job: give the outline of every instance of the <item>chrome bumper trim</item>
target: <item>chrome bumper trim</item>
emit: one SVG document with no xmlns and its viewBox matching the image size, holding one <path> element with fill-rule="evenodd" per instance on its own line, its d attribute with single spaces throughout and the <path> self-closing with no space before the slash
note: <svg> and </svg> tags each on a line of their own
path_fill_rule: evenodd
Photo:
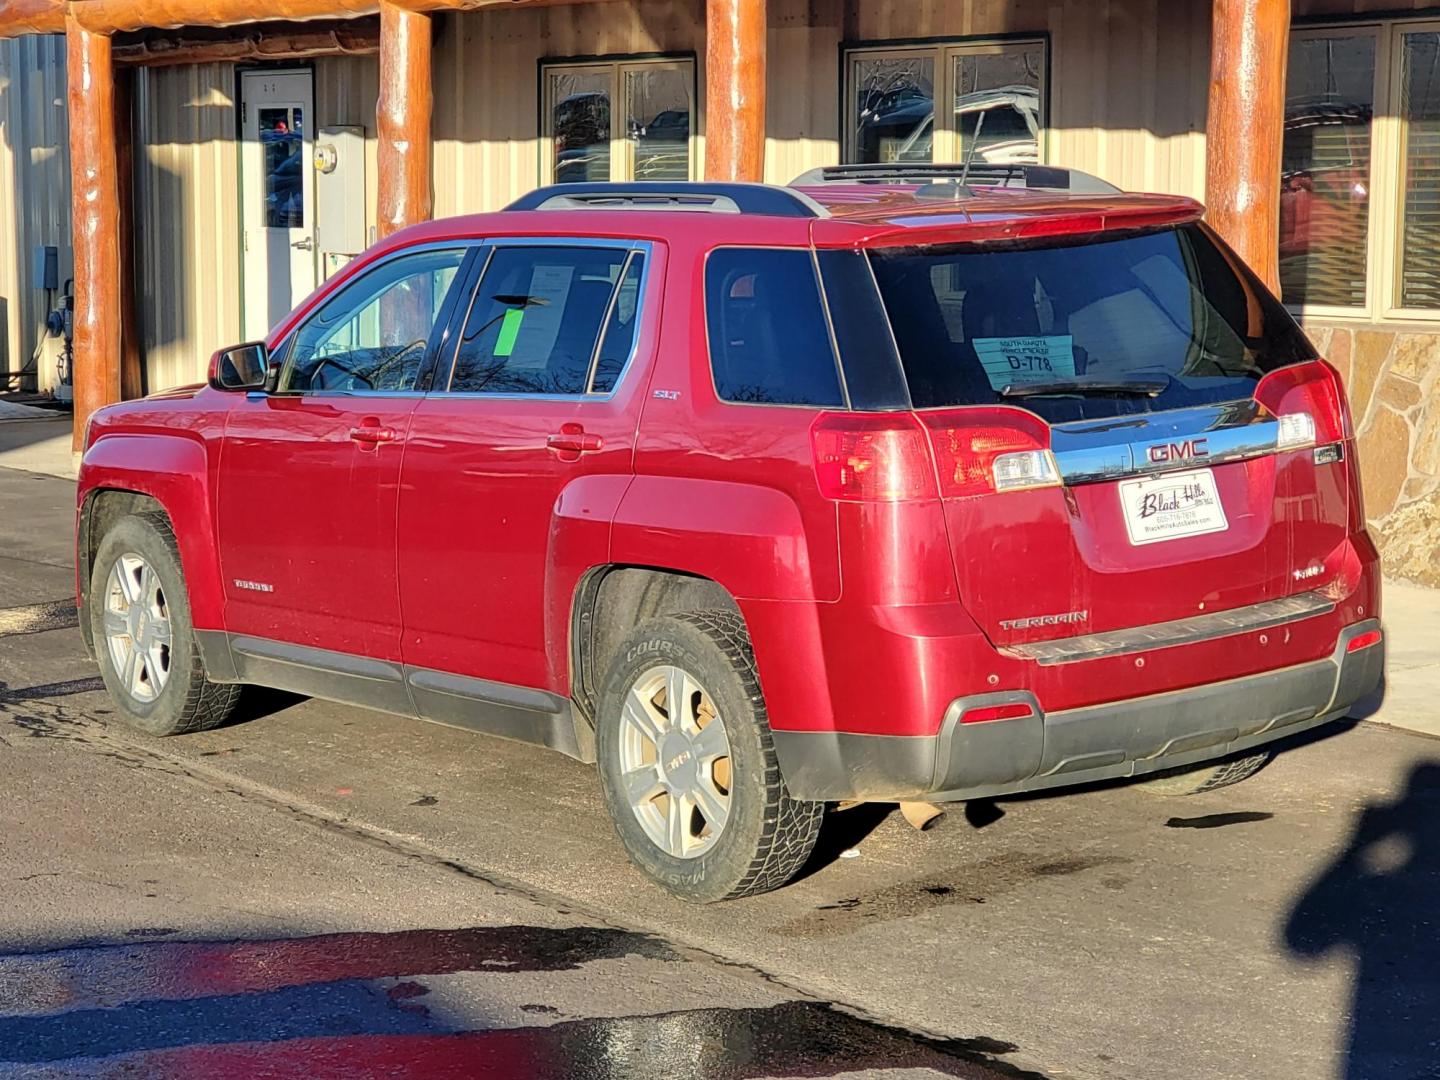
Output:
<svg viewBox="0 0 1440 1080">
<path fill-rule="evenodd" d="M 1056 425 L 1052 430 L 1052 448 L 1062 480 L 1069 486 L 1165 472 L 1183 468 L 1217 465 L 1276 453 L 1279 423 L 1257 402 L 1249 399 L 1206 406 Z"/>
<path fill-rule="evenodd" d="M 1328 613 L 1334 609 L 1335 604 L 1321 593 L 1313 591 L 1231 610 L 1204 614 L 1147 626 L 1003 647 L 1001 651 L 1008 655 L 1050 666 L 1195 643 L 1275 626 Z"/>
</svg>

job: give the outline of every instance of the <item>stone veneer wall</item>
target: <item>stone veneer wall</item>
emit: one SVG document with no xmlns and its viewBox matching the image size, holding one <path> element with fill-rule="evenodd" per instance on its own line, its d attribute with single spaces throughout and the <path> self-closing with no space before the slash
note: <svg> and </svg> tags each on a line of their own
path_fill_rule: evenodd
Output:
<svg viewBox="0 0 1440 1080">
<path fill-rule="evenodd" d="M 1389 574 L 1440 588 L 1440 328 L 1427 330 L 1330 324 L 1307 322 L 1305 329 L 1318 349 L 1341 373 L 1351 401 L 1356 427 L 1367 518 Z"/>
</svg>

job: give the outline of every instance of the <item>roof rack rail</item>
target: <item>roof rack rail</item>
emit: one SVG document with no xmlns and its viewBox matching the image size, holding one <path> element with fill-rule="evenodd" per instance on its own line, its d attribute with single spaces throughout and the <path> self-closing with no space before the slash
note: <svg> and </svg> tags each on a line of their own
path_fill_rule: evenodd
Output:
<svg viewBox="0 0 1440 1080">
<path fill-rule="evenodd" d="M 828 212 L 810 197 L 789 188 L 756 183 L 694 182 L 667 183 L 644 181 L 632 183 L 587 182 L 550 185 L 535 190 L 509 204 L 505 210 L 670 210 L 699 212 L 761 214 L 770 216 L 811 218 L 828 216 Z"/>
<path fill-rule="evenodd" d="M 809 170 L 791 182 L 792 188 L 837 183 L 887 184 L 904 183 L 934 184 L 947 181 L 955 183 L 964 178 L 966 186 L 1019 187 L 1068 191 L 1078 194 L 1117 194 L 1122 190 L 1095 176 L 1075 169 L 1037 164 L 1003 164 L 972 161 L 968 168 L 963 164 L 893 163 L 837 165 Z"/>
</svg>

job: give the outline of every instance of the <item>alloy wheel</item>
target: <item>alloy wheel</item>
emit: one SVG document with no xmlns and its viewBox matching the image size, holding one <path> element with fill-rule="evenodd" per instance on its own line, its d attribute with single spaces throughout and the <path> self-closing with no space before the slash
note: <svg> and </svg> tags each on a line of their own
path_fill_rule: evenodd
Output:
<svg viewBox="0 0 1440 1080">
<path fill-rule="evenodd" d="M 692 859 L 711 849 L 722 833 L 730 813 L 732 776 L 729 741 L 724 722 L 705 687 L 679 666 L 663 665 L 646 670 L 634 682 L 624 700 L 619 746 L 623 788 L 630 808 L 649 839 L 663 851 L 675 858 Z"/>
<path fill-rule="evenodd" d="M 117 559 L 108 578 L 104 600 L 103 629 L 111 662 L 124 690 L 137 702 L 148 703 L 155 700 L 169 679 L 171 655 L 171 624 L 169 608 L 158 576 L 144 558 L 135 553 L 125 553 Z"/>
</svg>

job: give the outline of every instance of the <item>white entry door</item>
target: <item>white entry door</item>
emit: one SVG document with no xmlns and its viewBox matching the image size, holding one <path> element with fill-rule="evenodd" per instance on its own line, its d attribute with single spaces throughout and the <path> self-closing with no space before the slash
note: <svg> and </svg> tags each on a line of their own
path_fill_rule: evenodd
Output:
<svg viewBox="0 0 1440 1080">
<path fill-rule="evenodd" d="M 312 74 L 307 71 L 249 71 L 241 73 L 242 128 L 241 161 L 242 226 L 244 234 L 244 322 L 246 339 L 260 339 L 317 285 L 314 237 L 313 102 Z"/>
</svg>

